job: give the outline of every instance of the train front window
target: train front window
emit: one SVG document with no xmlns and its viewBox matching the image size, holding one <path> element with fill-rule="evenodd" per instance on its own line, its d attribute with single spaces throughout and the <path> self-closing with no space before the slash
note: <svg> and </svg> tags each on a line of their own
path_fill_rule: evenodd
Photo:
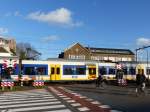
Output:
<svg viewBox="0 0 150 112">
<path fill-rule="evenodd" d="M 76 70 L 76 75 L 84 75 L 86 71 L 86 69 L 82 67 L 77 67 Z"/>
<path fill-rule="evenodd" d="M 96 68 L 89 68 L 89 74 L 93 75 L 96 74 Z"/>
</svg>

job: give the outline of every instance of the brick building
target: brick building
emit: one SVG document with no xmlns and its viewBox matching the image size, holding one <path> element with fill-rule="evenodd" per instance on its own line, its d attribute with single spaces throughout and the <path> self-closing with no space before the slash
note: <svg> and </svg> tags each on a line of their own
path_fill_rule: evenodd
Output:
<svg viewBox="0 0 150 112">
<path fill-rule="evenodd" d="M 70 59 L 76 59 L 91 60 L 108 61 L 116 62 L 119 61 L 134 61 L 135 57 L 134 53 L 131 50 L 127 49 L 120 49 L 104 48 L 97 48 L 89 47 L 85 47 L 78 43 L 76 43 L 66 49 L 60 54 L 59 53 L 59 58 Z"/>
</svg>

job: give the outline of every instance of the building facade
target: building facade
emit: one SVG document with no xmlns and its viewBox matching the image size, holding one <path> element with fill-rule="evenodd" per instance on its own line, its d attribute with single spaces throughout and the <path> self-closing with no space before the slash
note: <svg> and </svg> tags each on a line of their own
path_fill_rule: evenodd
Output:
<svg viewBox="0 0 150 112">
<path fill-rule="evenodd" d="M 11 56 L 14 56 L 16 52 L 16 41 L 13 39 L 8 39 L 2 36 L 0 36 L 0 56 L 3 57 L 7 56 L 5 57 L 9 56 L 7 57 Z"/>
<path fill-rule="evenodd" d="M 107 61 L 115 62 L 122 61 L 134 61 L 135 57 L 134 53 L 131 50 L 127 49 L 118 49 L 102 48 L 97 48 L 89 47 L 85 47 L 78 43 L 76 43 L 66 49 L 60 54 L 59 53 L 59 58 L 70 59 L 75 59 L 90 60 Z"/>
</svg>

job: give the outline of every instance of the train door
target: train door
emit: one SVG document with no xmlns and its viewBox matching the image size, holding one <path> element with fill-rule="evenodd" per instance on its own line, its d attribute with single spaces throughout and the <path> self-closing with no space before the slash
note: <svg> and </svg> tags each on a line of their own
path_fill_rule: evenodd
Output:
<svg viewBox="0 0 150 112">
<path fill-rule="evenodd" d="M 60 72 L 60 65 L 58 63 L 57 65 L 53 64 L 51 65 L 50 66 L 51 73 L 50 76 L 50 80 L 56 81 L 54 80 L 60 80 L 61 75 L 60 77 L 61 73 Z"/>
<path fill-rule="evenodd" d="M 88 76 L 89 74 L 88 78 L 91 79 L 96 79 L 96 65 L 88 65 Z"/>
<path fill-rule="evenodd" d="M 136 69 L 136 73 L 139 74 L 144 74 L 144 66 L 142 64 L 138 64 L 140 65 L 137 65 Z"/>
</svg>

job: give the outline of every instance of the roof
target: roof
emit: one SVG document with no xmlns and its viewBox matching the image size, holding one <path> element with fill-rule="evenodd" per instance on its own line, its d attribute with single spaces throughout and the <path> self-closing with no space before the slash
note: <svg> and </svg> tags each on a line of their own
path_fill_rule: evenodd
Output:
<svg viewBox="0 0 150 112">
<path fill-rule="evenodd" d="M 0 53 L 9 53 L 5 48 L 1 47 L 0 48 Z"/>
<path fill-rule="evenodd" d="M 106 54 L 116 54 L 129 55 L 134 55 L 134 54 L 131 50 L 127 49 L 121 49 L 107 48 L 100 48 L 88 47 L 84 47 L 89 50 L 90 50 L 91 53 Z"/>
<path fill-rule="evenodd" d="M 79 43 L 78 42 L 71 45 L 63 51 L 65 52 L 70 49 L 76 45 L 78 45 L 84 49 L 88 52 L 90 51 L 84 47 Z"/>
</svg>

